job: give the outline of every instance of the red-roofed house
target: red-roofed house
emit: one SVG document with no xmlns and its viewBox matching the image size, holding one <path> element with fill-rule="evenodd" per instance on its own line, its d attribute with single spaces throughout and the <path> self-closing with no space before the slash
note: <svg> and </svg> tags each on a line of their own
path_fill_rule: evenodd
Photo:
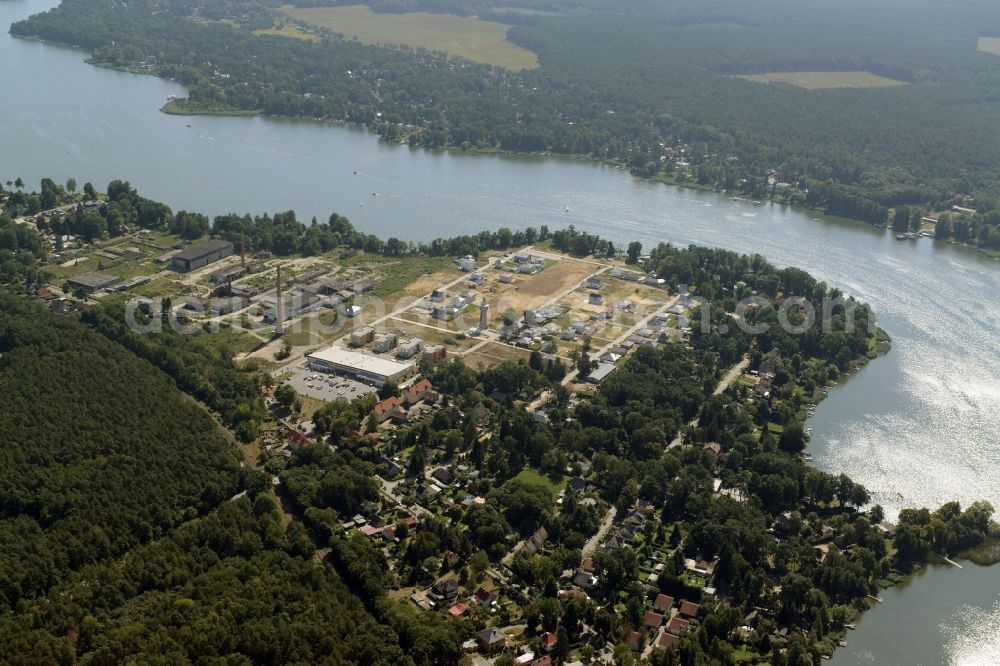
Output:
<svg viewBox="0 0 1000 666">
<path fill-rule="evenodd" d="M 549 632 L 545 632 L 541 634 L 540 639 L 541 648 L 547 652 L 550 652 L 555 646 L 557 642 L 557 637 L 555 633 Z"/>
<path fill-rule="evenodd" d="M 683 601 L 680 606 L 680 615 L 689 618 L 693 618 L 697 617 L 699 609 L 699 605 L 689 601 Z"/>
<path fill-rule="evenodd" d="M 667 631 L 676 635 L 680 635 L 686 632 L 689 628 L 690 622 L 678 616 L 674 616 L 667 625 Z"/>
<path fill-rule="evenodd" d="M 678 636 L 667 632 L 662 632 L 657 642 L 658 647 L 665 649 L 675 646 L 679 641 Z"/>
<path fill-rule="evenodd" d="M 658 612 L 662 612 L 672 608 L 674 601 L 673 597 L 663 594 L 658 594 L 654 602 L 653 609 Z"/>
<path fill-rule="evenodd" d="M 628 637 L 627 642 L 631 650 L 635 652 L 640 652 L 642 648 L 643 636 L 640 632 L 636 631 L 631 631 Z"/>
<path fill-rule="evenodd" d="M 422 379 L 415 383 L 404 391 L 404 399 L 407 405 L 411 405 L 419 402 L 427 398 L 429 394 L 433 393 L 433 387 L 430 381 L 426 379 Z"/>
<path fill-rule="evenodd" d="M 462 602 L 458 602 L 451 606 L 448 611 L 452 616 L 459 617 L 463 615 L 467 612 L 468 608 L 467 604 Z"/>
<path fill-rule="evenodd" d="M 644 617 L 643 624 L 648 628 L 658 628 L 663 621 L 663 616 L 655 612 L 647 611 Z"/>
<path fill-rule="evenodd" d="M 389 418 L 394 410 L 400 409 L 401 403 L 400 398 L 392 396 L 374 405 L 374 412 L 380 424 Z"/>
</svg>

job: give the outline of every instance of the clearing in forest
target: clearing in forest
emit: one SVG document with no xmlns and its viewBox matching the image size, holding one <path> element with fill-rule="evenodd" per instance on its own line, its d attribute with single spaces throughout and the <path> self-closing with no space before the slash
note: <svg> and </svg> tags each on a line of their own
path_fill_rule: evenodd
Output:
<svg viewBox="0 0 1000 666">
<path fill-rule="evenodd" d="M 899 86 L 906 85 L 906 82 L 884 77 L 865 71 L 830 71 L 826 72 L 774 72 L 765 74 L 743 75 L 736 77 L 759 83 L 784 83 L 810 90 L 848 88 L 865 88 Z"/>
<path fill-rule="evenodd" d="M 293 24 L 285 24 L 278 27 L 253 31 L 255 35 L 268 35 L 281 36 L 299 39 L 306 41 L 320 41 L 320 36 L 305 31 Z"/>
<path fill-rule="evenodd" d="M 514 70 L 537 68 L 537 54 L 507 41 L 507 32 L 510 26 L 500 23 L 447 14 L 434 14 L 423 12 L 399 13 L 375 13 L 363 5 L 301 8 L 287 5 L 282 7 L 282 11 L 291 18 L 324 28 L 367 43 L 382 45 L 401 45 L 443 52 L 485 64 L 495 65 Z"/>
</svg>

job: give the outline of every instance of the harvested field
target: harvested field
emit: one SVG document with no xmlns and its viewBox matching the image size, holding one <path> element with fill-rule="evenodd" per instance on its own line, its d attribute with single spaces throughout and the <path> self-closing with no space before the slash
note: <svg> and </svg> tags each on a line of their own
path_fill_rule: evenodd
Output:
<svg viewBox="0 0 1000 666">
<path fill-rule="evenodd" d="M 287 4 L 281 10 L 289 17 L 336 32 L 363 42 L 381 45 L 400 45 L 443 52 L 478 62 L 516 70 L 531 69 L 538 66 L 536 54 L 507 40 L 508 25 L 469 17 L 421 12 L 399 13 L 376 13 L 362 5 L 299 8 Z"/>
</svg>

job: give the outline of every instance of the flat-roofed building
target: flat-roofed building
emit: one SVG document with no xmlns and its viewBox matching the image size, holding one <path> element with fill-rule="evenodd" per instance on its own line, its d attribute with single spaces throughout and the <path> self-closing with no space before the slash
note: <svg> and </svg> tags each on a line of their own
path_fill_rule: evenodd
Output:
<svg viewBox="0 0 1000 666">
<path fill-rule="evenodd" d="M 375 337 L 373 343 L 373 351 L 377 353 L 385 353 L 395 348 L 398 343 L 398 335 L 392 331 Z"/>
<path fill-rule="evenodd" d="M 172 268 L 185 272 L 201 268 L 229 256 L 234 253 L 234 245 L 228 241 L 217 239 L 190 246 L 180 251 L 172 257 Z"/>
<path fill-rule="evenodd" d="M 374 328 L 367 326 L 363 326 L 352 331 L 350 338 L 350 344 L 356 347 L 360 347 L 370 342 L 374 339 L 375 333 Z"/>
<path fill-rule="evenodd" d="M 87 293 L 93 293 L 102 289 L 108 288 L 122 282 L 122 278 L 113 274 L 101 272 L 88 272 L 67 279 L 68 286 L 74 290 L 79 289 Z"/>
<path fill-rule="evenodd" d="M 407 359 L 416 356 L 423 348 L 424 344 L 422 339 L 418 338 L 412 338 L 407 341 L 399 345 L 397 356 L 400 358 Z"/>
<path fill-rule="evenodd" d="M 337 347 L 330 347 L 310 354 L 308 358 L 312 370 L 341 373 L 378 386 L 389 382 L 398 383 L 414 372 L 415 364 L 411 362 L 401 362 L 383 357 L 366 354 Z"/>
</svg>

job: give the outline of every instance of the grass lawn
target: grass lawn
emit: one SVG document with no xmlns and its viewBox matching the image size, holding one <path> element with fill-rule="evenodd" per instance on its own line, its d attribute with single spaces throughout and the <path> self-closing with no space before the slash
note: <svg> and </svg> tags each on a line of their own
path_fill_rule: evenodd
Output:
<svg viewBox="0 0 1000 666">
<path fill-rule="evenodd" d="M 205 332 L 194 338 L 199 345 L 217 352 L 227 349 L 232 355 L 249 352 L 262 342 L 259 339 L 237 327 L 230 326 L 225 328 L 221 327 L 214 333 Z"/>
<path fill-rule="evenodd" d="M 515 70 L 530 69 L 538 66 L 537 56 L 530 51 L 507 41 L 508 25 L 469 17 L 421 12 L 403 13 L 375 13 L 363 5 L 299 8 L 286 4 L 281 10 L 288 16 L 296 20 L 321 27 L 367 43 L 383 45 L 398 45 L 444 52 L 478 62 L 495 65 Z"/>
<path fill-rule="evenodd" d="M 906 82 L 896 80 L 876 75 L 866 71 L 833 71 L 829 72 L 774 72 L 765 74 L 745 75 L 736 77 L 759 83 L 784 83 L 811 90 L 846 88 L 868 88 L 906 85 Z"/>
<path fill-rule="evenodd" d="M 444 271 L 453 265 L 448 257 L 432 257 L 416 256 L 393 259 L 364 254 L 356 256 L 343 264 L 351 267 L 364 266 L 377 272 L 381 277 L 371 293 L 381 299 L 393 296 L 400 297 L 408 292 L 410 286 L 425 276 Z M 444 280 L 446 276 L 442 275 L 440 280 Z"/>
<path fill-rule="evenodd" d="M 542 485 L 550 489 L 554 498 L 565 486 L 568 480 L 564 477 L 560 477 L 559 481 L 554 481 L 549 477 L 535 470 L 526 468 L 513 478 L 517 480 L 536 485 Z"/>
<path fill-rule="evenodd" d="M 775 434 L 780 434 L 784 431 L 784 426 L 774 422 L 768 422 L 768 429 L 770 433 Z"/>
</svg>

